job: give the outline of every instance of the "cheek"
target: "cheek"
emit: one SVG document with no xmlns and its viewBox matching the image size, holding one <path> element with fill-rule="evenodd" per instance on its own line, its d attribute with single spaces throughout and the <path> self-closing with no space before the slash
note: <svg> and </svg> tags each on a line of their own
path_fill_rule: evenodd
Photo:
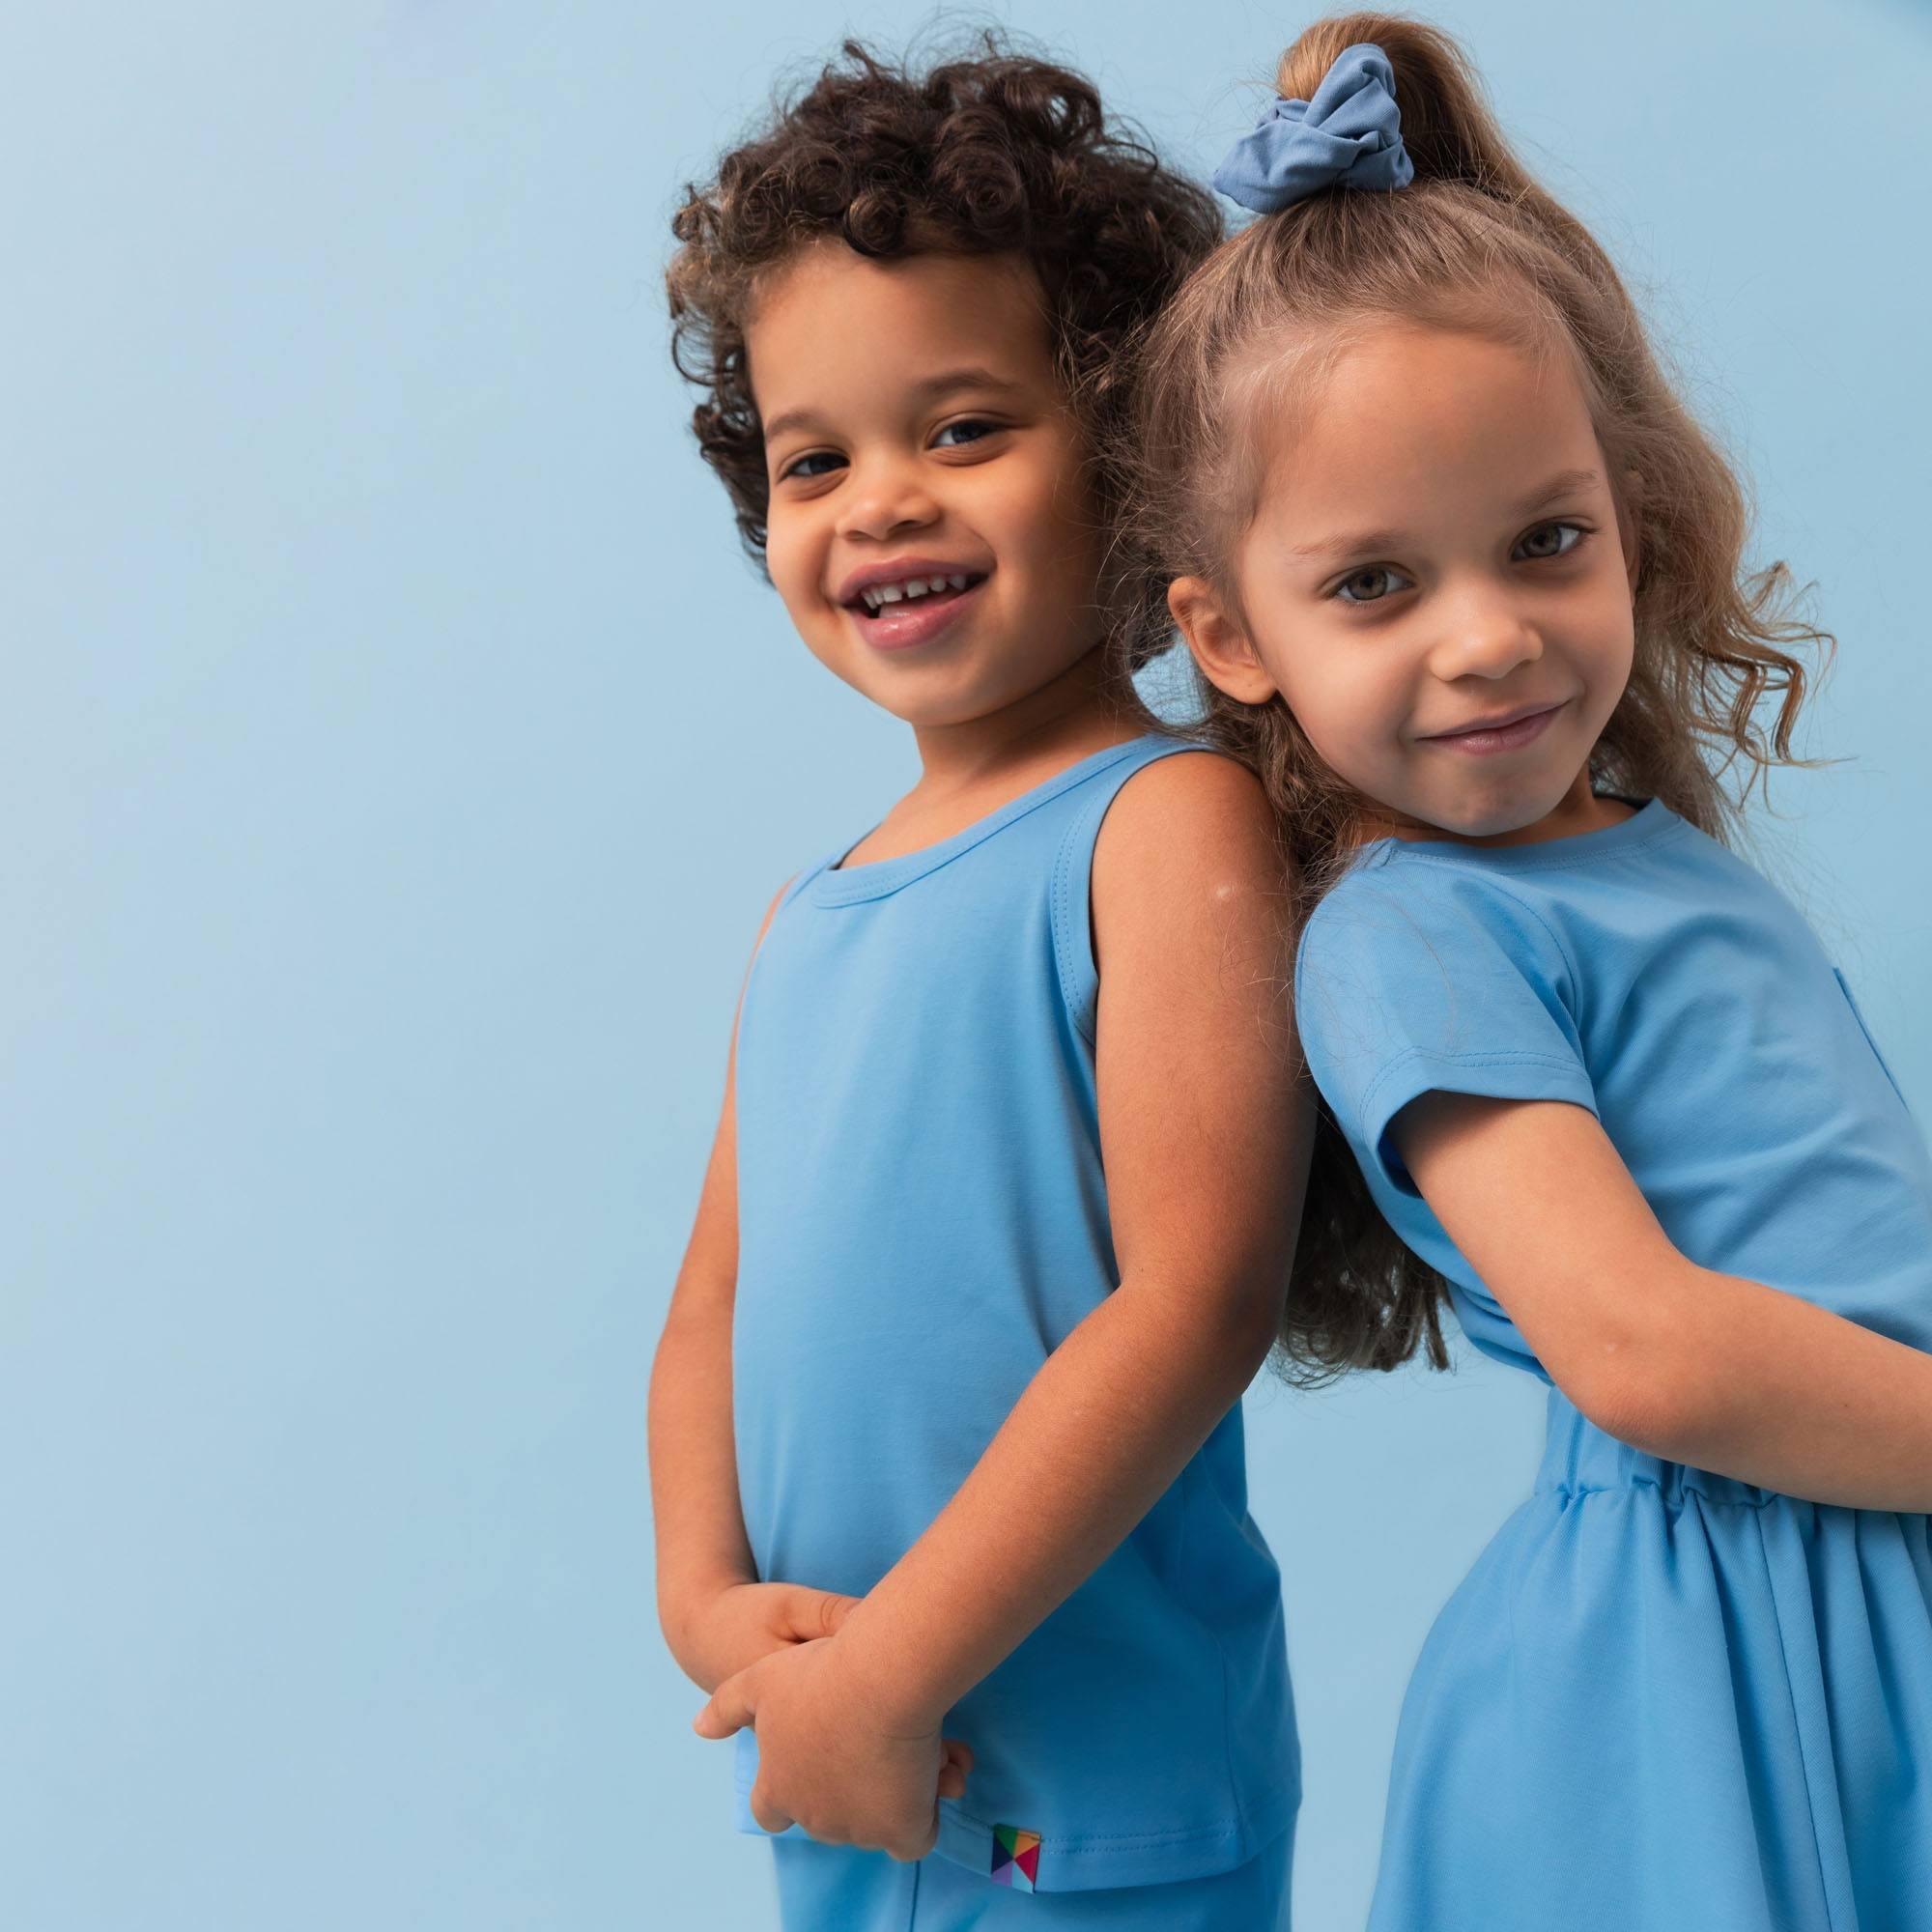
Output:
<svg viewBox="0 0 1932 1932">
<path fill-rule="evenodd" d="M 1095 573 L 1103 537 L 1099 515 L 1083 468 L 1063 453 L 1059 459 L 1029 466 L 1023 472 L 988 473 L 989 489 L 981 502 L 982 532 L 1009 556 L 1054 578 L 1078 579 L 1084 583 Z"/>
<path fill-rule="evenodd" d="M 788 606 L 793 608 L 816 590 L 816 554 L 809 533 L 795 515 L 780 515 L 769 519 L 765 551 L 765 565 L 774 586 Z"/>
<path fill-rule="evenodd" d="M 1634 616 L 1628 598 L 1610 594 L 1602 601 L 1585 635 L 1590 639 L 1589 658 L 1599 682 L 1614 683 L 1619 691 L 1627 681 L 1634 659 Z"/>
<path fill-rule="evenodd" d="M 1383 741 L 1404 708 L 1398 695 L 1384 688 L 1387 682 L 1357 657 L 1352 661 L 1340 641 L 1333 650 L 1300 653 L 1279 667 L 1275 682 L 1319 751 L 1327 755 L 1362 749 Z"/>
</svg>

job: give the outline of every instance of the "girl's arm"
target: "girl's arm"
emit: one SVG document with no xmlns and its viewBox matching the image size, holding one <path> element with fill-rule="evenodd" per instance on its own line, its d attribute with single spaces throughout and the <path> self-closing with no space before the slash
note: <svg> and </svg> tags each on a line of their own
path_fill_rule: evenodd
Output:
<svg viewBox="0 0 1932 1932">
<path fill-rule="evenodd" d="M 737 1483 L 732 1409 L 731 1333 L 737 1262 L 734 1048 L 720 1120 L 691 1236 L 653 1365 L 648 1403 L 648 1445 L 656 1548 L 657 1598 L 662 1628 L 678 1665 L 707 1692 L 747 1664 L 780 1647 L 831 1634 L 852 1600 L 784 1582 L 759 1583 L 744 1527 Z"/>
<path fill-rule="evenodd" d="M 1449 1236 L 1509 1315 L 1549 1375 L 1581 1412 L 1607 1433 L 1647 1453 L 1819 1502 L 1918 1513 L 1932 1510 L 1932 1357 L 1785 1293 L 1693 1264 L 1672 1245 L 1602 1126 L 1586 1109 L 1563 1102 L 1497 1100 L 1437 1092 L 1410 1103 L 1390 1129 L 1409 1175 Z"/>
<path fill-rule="evenodd" d="M 1222 758 L 1188 755 L 1160 760 L 1122 788 L 1100 831 L 1092 885 L 1094 937 L 1101 970 L 1096 1043 L 1100 1129 L 1120 1285 L 1045 1361 L 952 1500 L 830 1641 L 768 1660 L 722 1690 L 698 1719 L 701 1733 L 720 1737 L 755 1718 L 762 1754 L 753 1814 L 770 1830 L 796 1818 L 812 1833 L 918 1858 L 934 1842 L 933 1774 L 940 1718 L 1101 1563 L 1179 1474 L 1264 1361 L 1274 1334 L 1300 1209 L 1312 1123 L 1286 1009 L 1278 858 L 1258 785 Z"/>
</svg>

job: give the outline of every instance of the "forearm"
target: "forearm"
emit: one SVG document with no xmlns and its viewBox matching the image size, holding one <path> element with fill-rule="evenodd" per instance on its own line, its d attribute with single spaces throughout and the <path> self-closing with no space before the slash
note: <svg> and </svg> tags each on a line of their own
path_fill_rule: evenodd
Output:
<svg viewBox="0 0 1932 1932">
<path fill-rule="evenodd" d="M 681 1304 L 675 1297 L 653 1365 L 648 1403 L 648 1440 L 660 1620 L 674 1654 L 684 1665 L 695 1635 L 689 1625 L 699 1605 L 732 1584 L 751 1580 L 756 1573 L 744 1526 L 737 1482 L 731 1402 L 730 1309 L 728 1300 L 691 1297 Z"/>
<path fill-rule="evenodd" d="M 1932 1357 L 1791 1295 L 1738 1277 L 1693 1267 L 1688 1286 L 1657 1326 L 1645 1371 L 1653 1393 L 1634 1398 L 1634 1433 L 1611 1425 L 1612 1431 L 1649 1453 L 1818 1502 L 1906 1512 L 1932 1512 Z"/>
<path fill-rule="evenodd" d="M 928 1529 L 849 1617 L 840 1640 L 865 1647 L 868 1675 L 898 1715 L 933 1721 L 984 1676 L 1101 1564 L 1168 1487 L 1241 1392 L 1264 1356 L 1270 1336 L 1249 1314 L 1219 1321 L 1189 1314 L 1184 1299 L 1123 1284 L 1080 1323 L 1038 1371 L 965 1482 Z"/>
<path fill-rule="evenodd" d="M 1429 1205 L 1565 1394 L 1606 1433 L 1659 1457 L 1815 1501 L 1911 1512 L 1932 1511 L 1932 1357 L 1761 1283 L 1695 1265 L 1671 1242 L 1600 1122 L 1576 1105 L 1435 1094 L 1409 1105 L 1395 1123 L 1402 1154 Z"/>
</svg>

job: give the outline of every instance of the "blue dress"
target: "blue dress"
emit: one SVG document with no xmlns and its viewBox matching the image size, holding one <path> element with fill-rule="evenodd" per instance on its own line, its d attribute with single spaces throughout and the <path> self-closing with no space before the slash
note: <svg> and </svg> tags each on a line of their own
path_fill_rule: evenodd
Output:
<svg viewBox="0 0 1932 1932">
<path fill-rule="evenodd" d="M 1400 1723 L 1372 1932 L 1906 1932 L 1932 1925 L 1932 1546 L 1927 1518 L 1815 1505 L 1640 1454 L 1596 1429 L 1552 1386 L 1548 1444 L 1536 1485 L 1442 1611 L 1418 1662 Z M 1296 959 L 1297 1009 L 1311 1066 L 1385 1214 L 1409 1246 L 1445 1274 L 1463 1328 L 1484 1351 L 1543 1377 L 1525 1343 L 1418 1195 L 1387 1135 L 1400 1109 L 1428 1091 L 1570 1102 L 1596 1114 L 1676 1246 L 1694 1263 L 1781 1288 L 1920 1349 L 1932 1349 L 1932 1159 L 1843 982 L 1792 905 L 1747 867 L 1655 800 L 1613 827 L 1524 847 L 1382 840 L 1369 847 L 1311 920 Z"/>
</svg>

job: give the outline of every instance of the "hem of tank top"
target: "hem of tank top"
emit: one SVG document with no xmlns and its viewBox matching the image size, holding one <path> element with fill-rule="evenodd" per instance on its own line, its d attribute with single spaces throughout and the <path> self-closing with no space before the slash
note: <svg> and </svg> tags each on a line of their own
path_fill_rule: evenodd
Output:
<svg viewBox="0 0 1932 1932">
<path fill-rule="evenodd" d="M 1061 1858 L 1100 1858 L 1130 1850 L 1154 1851 L 1224 1843 L 1247 1847 L 1243 1859 L 1272 1840 L 1298 1806 L 1301 1795 L 1298 1783 L 1285 1788 L 1281 1803 L 1267 1814 L 1274 1821 L 1258 1831 L 1240 1816 L 1194 1827 L 1112 1833 L 1083 1833 L 1061 1834 L 1041 1833 L 1042 1848 Z M 949 1800 L 946 1814 L 976 1832 L 992 1833 L 996 1824 L 952 1807 Z"/>
<path fill-rule="evenodd" d="M 1155 1849 L 1230 1839 L 1251 1839 L 1257 1848 L 1269 1842 L 1297 1808 L 1303 1794 L 1299 1775 L 1278 1787 L 1278 1795 L 1261 1815 L 1260 1825 L 1236 1798 L 1235 1815 L 1195 1825 L 1163 1830 L 1150 1829 L 1124 1833 L 1042 1833 L 1042 1843 L 1067 1855 L 1090 1856 L 1123 1848 Z M 944 1815 L 977 1832 L 991 1833 L 1002 1820 L 983 1820 L 952 1800 L 945 1800 L 941 1804 Z M 747 1799 L 755 1779 L 739 1765 L 734 1766 L 735 1796 Z M 753 1823 L 739 1826 L 747 1835 L 776 1836 Z"/>
<path fill-rule="evenodd" d="M 1133 1891 L 1201 1883 L 1241 1871 L 1295 1829 L 1302 1794 L 1297 1786 L 1266 1830 L 1249 1834 L 1229 1831 L 1191 1847 L 1137 1846 L 1131 1843 L 1079 1846 L 1042 1836 L 1037 1848 L 1048 1882 L 1034 1887 L 1039 1894 L 1070 1898 L 1092 1893 Z M 940 1858 L 967 1872 L 984 1876 L 995 1841 L 993 1828 L 973 1824 L 949 1833 L 943 1825 L 927 1858 Z M 783 1834 L 770 1834 L 741 1824 L 739 1833 L 778 1842 L 820 1843 L 795 1828 Z"/>
<path fill-rule="evenodd" d="M 1239 1805 L 1235 1816 L 1174 1829 L 1113 1833 L 1041 1833 L 1042 1847 L 1058 1857 L 1095 1858 L 1132 1850 L 1154 1851 L 1226 1842 L 1248 1846 L 1244 1859 L 1271 1842 L 1297 1812 L 1303 1794 L 1299 1776 L 1279 1785 L 1273 1801 L 1258 1818 Z M 941 1805 L 942 1815 L 973 1833 L 990 1834 L 1003 1820 L 985 1820 L 948 1799 Z M 767 1833 L 753 1822 L 739 1822 L 738 1830 L 745 1835 L 771 1837 L 782 1834 Z M 735 1796 L 748 1799 L 753 1779 L 736 1773 Z"/>
</svg>

